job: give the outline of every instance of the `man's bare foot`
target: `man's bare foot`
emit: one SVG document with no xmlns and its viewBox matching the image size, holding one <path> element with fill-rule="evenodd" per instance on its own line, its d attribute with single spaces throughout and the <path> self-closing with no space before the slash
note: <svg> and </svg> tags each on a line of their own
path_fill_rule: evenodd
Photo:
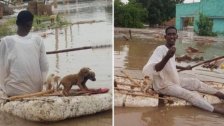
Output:
<svg viewBox="0 0 224 126">
<path fill-rule="evenodd" d="M 224 99 L 224 94 L 222 92 L 219 92 L 215 93 L 215 95 L 216 96 L 221 99 Z"/>
</svg>

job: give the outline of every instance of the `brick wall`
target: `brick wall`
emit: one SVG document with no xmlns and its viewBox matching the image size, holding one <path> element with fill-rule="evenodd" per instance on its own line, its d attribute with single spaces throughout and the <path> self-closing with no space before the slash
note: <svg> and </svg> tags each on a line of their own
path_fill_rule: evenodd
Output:
<svg viewBox="0 0 224 126">
<path fill-rule="evenodd" d="M 32 14 L 37 15 L 52 15 L 52 12 L 51 5 L 44 5 L 44 3 L 42 2 L 30 1 L 28 4 L 28 8 L 27 8 Z"/>
</svg>

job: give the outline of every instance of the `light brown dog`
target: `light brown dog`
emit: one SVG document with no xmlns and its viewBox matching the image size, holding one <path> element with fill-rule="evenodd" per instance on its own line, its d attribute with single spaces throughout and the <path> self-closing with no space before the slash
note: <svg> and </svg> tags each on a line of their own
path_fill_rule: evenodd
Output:
<svg viewBox="0 0 224 126">
<path fill-rule="evenodd" d="M 81 69 L 80 70 L 77 74 L 71 74 L 64 77 L 62 79 L 58 87 L 58 89 L 61 84 L 62 84 L 64 88 L 63 90 L 63 94 L 66 96 L 70 95 L 69 94 L 69 92 L 73 85 L 78 85 L 79 88 L 83 91 L 84 91 L 88 92 L 89 90 L 86 85 L 86 81 L 89 79 L 93 81 L 97 80 L 96 79 L 95 77 L 95 73 L 89 68 L 85 67 Z"/>
<path fill-rule="evenodd" d="M 50 74 L 47 78 L 46 82 L 44 83 L 46 87 L 46 90 L 57 89 L 57 87 L 61 78 L 61 77 L 58 76 L 54 74 Z"/>
<path fill-rule="evenodd" d="M 145 76 L 144 79 L 144 80 L 141 86 L 141 89 L 144 93 L 149 92 L 149 89 L 152 89 L 152 81 L 151 81 L 149 76 Z"/>
</svg>

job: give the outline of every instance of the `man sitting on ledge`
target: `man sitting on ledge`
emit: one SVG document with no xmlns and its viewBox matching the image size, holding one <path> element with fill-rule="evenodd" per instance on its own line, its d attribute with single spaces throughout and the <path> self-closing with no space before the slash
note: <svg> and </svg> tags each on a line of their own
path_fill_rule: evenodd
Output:
<svg viewBox="0 0 224 126">
<path fill-rule="evenodd" d="M 215 112 L 219 113 L 224 114 L 224 109 L 222 109 L 218 107 L 213 106 L 200 96 L 200 95 L 193 92 L 191 91 L 197 91 L 217 96 L 219 98 L 224 99 L 224 94 L 216 89 L 210 87 L 196 78 L 180 78 L 176 69 L 189 70 L 192 68 L 189 66 L 186 67 L 176 66 L 175 57 L 176 48 L 175 46 L 175 42 L 178 37 L 176 28 L 172 26 L 166 28 L 165 33 L 166 44 L 165 45 L 161 45 L 156 48 L 146 64 L 143 69 L 143 74 L 146 76 L 152 76 L 153 78 L 153 89 L 158 93 L 175 97 L 183 99 L 189 102 L 193 105 L 200 108 L 211 112 Z"/>
<path fill-rule="evenodd" d="M 29 33 L 32 27 L 33 19 L 33 14 L 28 11 L 21 11 L 17 17 L 16 23 L 18 27 L 17 34 L 11 36 L 7 36 L 2 39 L 0 43 L 0 89 L 4 92 L 9 96 L 14 96 L 16 95 L 32 93 L 41 91 L 48 71 L 48 64 L 44 44 L 42 39 L 38 36 Z"/>
</svg>

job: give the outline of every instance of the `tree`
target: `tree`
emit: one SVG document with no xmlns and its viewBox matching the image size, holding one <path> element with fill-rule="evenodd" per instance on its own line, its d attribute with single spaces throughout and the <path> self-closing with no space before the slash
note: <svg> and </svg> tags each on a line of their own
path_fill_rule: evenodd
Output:
<svg viewBox="0 0 224 126">
<path fill-rule="evenodd" d="M 213 22 L 213 21 L 206 16 L 200 13 L 199 16 L 199 21 L 196 22 L 198 29 L 198 35 L 205 36 L 215 36 L 216 34 L 212 32 Z"/>
<path fill-rule="evenodd" d="M 143 23 L 147 16 L 147 10 L 143 8 L 143 6 L 139 3 L 136 2 L 136 0 L 129 0 L 128 4 L 125 4 L 123 3 L 119 0 L 115 0 L 114 5 L 114 23 L 115 27 L 130 27 L 139 28 L 143 27 Z"/>
<path fill-rule="evenodd" d="M 171 19 L 175 17 L 175 12 L 176 4 L 181 3 L 183 3 L 184 0 L 137 0 L 137 2 L 142 3 L 142 4 L 146 9 L 147 7 L 148 14 L 148 18 L 144 21 L 146 22 L 151 26 L 153 26 L 157 24 L 159 24 L 159 25 L 163 22 Z"/>
</svg>

